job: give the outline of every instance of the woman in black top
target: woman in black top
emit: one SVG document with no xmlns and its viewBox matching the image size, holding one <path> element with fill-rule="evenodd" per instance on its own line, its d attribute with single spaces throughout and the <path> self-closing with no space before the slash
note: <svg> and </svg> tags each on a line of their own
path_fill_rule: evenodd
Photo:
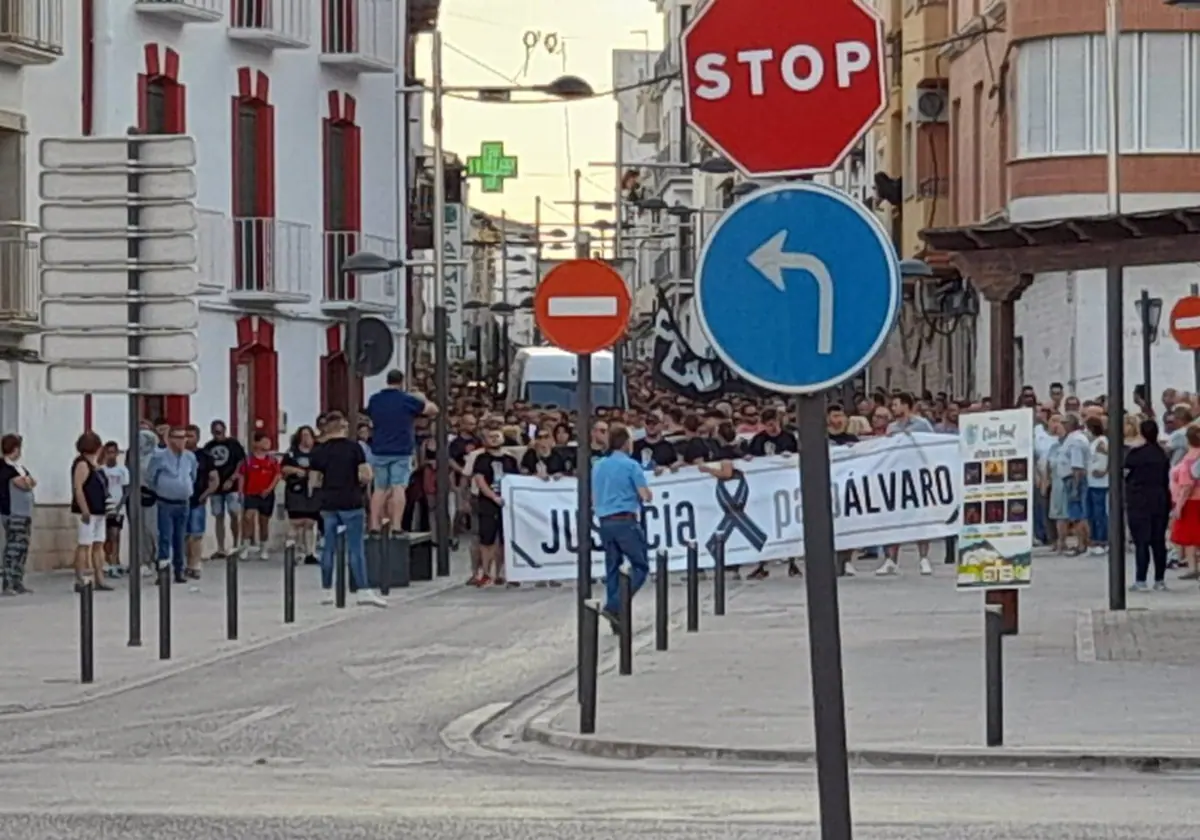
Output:
<svg viewBox="0 0 1200 840">
<path fill-rule="evenodd" d="M 93 432 L 85 432 L 76 441 L 77 456 L 71 466 L 72 495 L 70 511 L 78 517 L 77 538 L 74 561 L 77 592 L 90 582 L 97 590 L 109 591 L 113 588 L 104 582 L 107 494 L 107 483 L 97 464 L 103 449 L 103 441 Z"/>
<path fill-rule="evenodd" d="M 1169 456 L 1158 443 L 1159 427 L 1153 419 L 1146 419 L 1140 423 L 1140 433 L 1144 442 L 1130 448 L 1125 457 L 1124 469 L 1126 516 L 1135 551 L 1135 581 L 1132 587 L 1135 591 L 1147 589 L 1147 576 L 1151 559 L 1155 567 L 1154 589 L 1166 589 L 1164 581 L 1167 563 L 1167 552 L 1165 540 L 1171 509 Z"/>
<path fill-rule="evenodd" d="M 316 444 L 316 434 L 310 426 L 302 426 L 292 435 L 289 449 L 282 461 L 282 471 L 285 483 L 285 508 L 288 517 L 291 534 L 306 564 L 313 565 L 318 563 L 315 553 L 317 524 L 320 519 L 319 500 L 310 487 L 308 478 L 312 452 Z"/>
</svg>

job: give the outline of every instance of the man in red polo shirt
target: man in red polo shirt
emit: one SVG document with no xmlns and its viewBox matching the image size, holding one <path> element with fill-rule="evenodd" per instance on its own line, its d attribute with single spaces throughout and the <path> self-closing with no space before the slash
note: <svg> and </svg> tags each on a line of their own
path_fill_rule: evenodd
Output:
<svg viewBox="0 0 1200 840">
<path fill-rule="evenodd" d="M 275 489 L 281 477 L 281 465 L 270 451 L 270 436 L 261 431 L 255 433 L 251 453 L 239 467 L 239 472 L 242 477 L 243 507 L 243 523 L 242 532 L 243 544 L 250 546 L 252 554 L 256 549 L 259 559 L 267 559 L 270 524 L 275 505 Z"/>
</svg>

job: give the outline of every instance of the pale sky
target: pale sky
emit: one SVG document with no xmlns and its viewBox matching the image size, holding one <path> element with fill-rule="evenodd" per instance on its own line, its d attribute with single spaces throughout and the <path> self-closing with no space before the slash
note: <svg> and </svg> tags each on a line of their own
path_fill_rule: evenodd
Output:
<svg viewBox="0 0 1200 840">
<path fill-rule="evenodd" d="M 586 79 L 598 93 L 611 90 L 612 49 L 661 49 L 663 24 L 652 0 L 442 0 L 440 18 L 444 47 L 444 76 L 447 86 L 502 85 L 507 83 L 542 84 L 566 73 Z M 506 154 L 518 156 L 520 176 L 506 181 L 504 193 L 484 194 L 472 180 L 470 204 L 494 215 L 503 210 L 522 221 L 533 222 L 535 196 L 543 197 L 543 225 L 567 227 L 573 208 L 552 202 L 572 200 L 572 170 L 583 169 L 582 200 L 612 201 L 614 186 L 614 169 L 588 168 L 588 162 L 614 160 L 616 103 L 611 94 L 570 104 L 490 104 L 447 98 L 445 108 L 445 147 L 464 158 L 478 154 L 481 142 L 503 141 Z M 429 39 L 425 36 L 418 45 L 417 75 L 429 80 Z M 522 39 L 527 32 L 541 33 L 540 43 L 528 53 Z M 583 208 L 584 222 L 613 214 Z M 550 54 L 545 44 L 552 32 L 559 42 L 556 54 Z"/>
</svg>

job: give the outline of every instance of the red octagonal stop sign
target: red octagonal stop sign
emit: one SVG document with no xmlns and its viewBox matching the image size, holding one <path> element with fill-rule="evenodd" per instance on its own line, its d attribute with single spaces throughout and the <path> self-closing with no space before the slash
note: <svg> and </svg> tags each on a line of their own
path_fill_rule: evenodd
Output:
<svg viewBox="0 0 1200 840">
<path fill-rule="evenodd" d="M 682 35 L 682 57 L 689 124 L 749 177 L 780 177 L 820 173 L 834 169 L 885 110 L 887 102 L 884 68 L 883 21 L 865 0 L 823 0 L 809 3 L 796 0 L 709 0 Z"/>
</svg>

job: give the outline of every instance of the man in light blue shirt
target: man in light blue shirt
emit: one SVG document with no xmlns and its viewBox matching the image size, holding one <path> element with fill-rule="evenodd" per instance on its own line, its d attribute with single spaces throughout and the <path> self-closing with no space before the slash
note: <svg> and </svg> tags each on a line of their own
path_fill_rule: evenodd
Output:
<svg viewBox="0 0 1200 840">
<path fill-rule="evenodd" d="M 602 613 L 617 632 L 619 611 L 619 569 L 625 561 L 631 565 L 631 591 L 635 594 L 645 582 L 649 572 L 647 541 L 641 522 L 642 505 L 651 501 L 652 497 L 643 467 L 632 458 L 632 436 L 626 427 L 618 425 L 610 428 L 608 439 L 610 453 L 596 462 L 591 471 L 594 511 L 599 521 L 601 542 L 605 553 L 606 575 L 606 602 Z"/>
<path fill-rule="evenodd" d="M 186 431 L 179 425 L 171 428 L 167 438 L 167 446 L 154 451 L 149 460 L 145 481 L 145 485 L 155 496 L 157 512 L 158 540 L 158 565 L 160 570 L 172 563 L 175 583 L 185 583 L 185 546 L 189 504 L 197 477 L 198 463 L 193 453 L 185 449 Z"/>
</svg>

